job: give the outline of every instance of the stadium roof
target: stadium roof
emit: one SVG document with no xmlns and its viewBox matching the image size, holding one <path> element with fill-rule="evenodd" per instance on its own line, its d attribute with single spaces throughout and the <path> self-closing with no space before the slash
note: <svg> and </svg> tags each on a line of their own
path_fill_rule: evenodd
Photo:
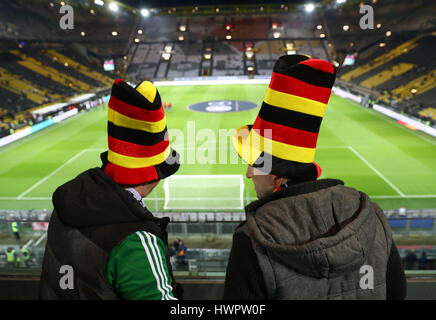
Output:
<svg viewBox="0 0 436 320">
<path fill-rule="evenodd" d="M 158 8 L 163 7 L 195 6 L 225 5 L 235 5 L 268 4 L 300 4 L 308 2 L 307 0 L 242 0 L 186 0 L 182 1 L 178 0 L 149 0 L 145 1 L 141 0 L 119 0 L 119 1 L 132 6 L 139 7 L 145 5 L 148 7 L 154 7 Z M 309 1 L 315 3 L 321 2 L 320 0 Z"/>
</svg>

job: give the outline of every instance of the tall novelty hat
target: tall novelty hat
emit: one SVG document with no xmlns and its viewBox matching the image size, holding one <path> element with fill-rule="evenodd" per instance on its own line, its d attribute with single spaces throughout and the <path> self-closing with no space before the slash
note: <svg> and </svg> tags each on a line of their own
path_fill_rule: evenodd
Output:
<svg viewBox="0 0 436 320">
<path fill-rule="evenodd" d="M 123 80 L 119 79 L 114 82 L 108 108 L 108 151 L 101 155 L 104 172 L 115 180 L 120 185 L 136 185 L 166 178 L 176 172 L 179 167 L 179 156 L 177 152 L 170 148 L 165 115 L 158 90 L 151 82 L 145 81 L 134 88 Z"/>
<path fill-rule="evenodd" d="M 258 116 L 253 125 L 247 125 L 238 129 L 232 138 L 233 146 L 241 158 L 250 165 L 263 171 L 283 177 L 301 181 L 316 180 L 321 174 L 321 169 L 314 161 L 319 130 L 336 76 L 335 66 L 326 61 L 298 54 L 282 56 L 276 61 L 269 86 Z M 265 161 L 270 161 L 270 166 L 265 166 Z"/>
</svg>

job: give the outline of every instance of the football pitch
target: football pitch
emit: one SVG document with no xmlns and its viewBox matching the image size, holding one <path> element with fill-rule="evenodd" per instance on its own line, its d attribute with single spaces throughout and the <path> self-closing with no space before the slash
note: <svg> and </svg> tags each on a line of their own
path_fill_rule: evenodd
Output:
<svg viewBox="0 0 436 320">
<path fill-rule="evenodd" d="M 220 131 L 236 129 L 243 125 L 254 123 L 268 85 L 203 85 L 199 86 L 172 86 L 158 87 L 162 100 L 173 104 L 172 110 L 166 113 L 172 147 L 181 154 L 182 164 L 177 174 L 160 183 L 156 189 L 145 201 L 150 210 L 169 211 L 241 211 L 248 201 L 256 200 L 253 184 L 245 176 L 247 166 L 240 159 L 236 163 L 230 138 L 218 141 Z M 315 160 L 322 168 L 322 178 L 335 178 L 343 180 L 346 185 L 365 192 L 384 209 L 396 209 L 402 206 L 409 208 L 436 208 L 436 139 L 417 131 L 413 131 L 374 111 L 366 109 L 355 103 L 332 95 L 321 127 Z M 58 186 L 73 178 L 84 170 L 101 165 L 99 154 L 107 149 L 107 108 L 100 107 L 76 116 L 4 147 L 0 148 L 0 209 L 52 209 L 51 195 Z M 238 112 L 200 112 L 187 109 L 190 104 L 213 100 L 236 100 L 254 102 L 259 108 Z M 187 140 L 190 130 L 196 133 L 194 139 Z M 172 136 L 175 131 L 182 134 Z"/>
</svg>

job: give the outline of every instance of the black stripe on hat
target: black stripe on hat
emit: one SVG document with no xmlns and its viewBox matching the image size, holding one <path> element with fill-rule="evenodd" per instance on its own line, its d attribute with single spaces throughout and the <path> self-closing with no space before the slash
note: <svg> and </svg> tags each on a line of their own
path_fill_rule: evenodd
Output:
<svg viewBox="0 0 436 320">
<path fill-rule="evenodd" d="M 140 93 L 136 89 L 132 87 L 124 81 L 119 82 L 114 84 L 112 88 L 112 92 L 111 95 L 133 106 L 150 110 L 156 110 L 160 108 L 162 103 L 161 104 L 161 99 L 158 91 L 156 88 L 156 95 L 153 103 L 151 103 Z"/>
<path fill-rule="evenodd" d="M 274 72 L 280 73 L 291 77 L 315 86 L 325 87 L 331 89 L 333 86 L 336 77 L 334 73 L 333 74 L 318 70 L 303 64 L 298 64 L 290 66 L 288 65 L 286 66 L 282 64 L 276 63 L 274 70 Z"/>
<path fill-rule="evenodd" d="M 263 152 L 262 153 L 252 166 L 268 174 L 273 174 L 282 177 L 291 179 L 294 181 L 311 181 L 317 179 L 318 172 L 316 166 L 312 163 L 304 163 L 287 160 L 279 158 L 267 153 Z M 269 173 L 264 169 L 272 169 Z M 270 161 L 270 164 L 266 164 L 263 162 L 267 162 Z"/>
<path fill-rule="evenodd" d="M 167 133 L 167 127 L 162 131 L 157 133 L 153 133 L 145 131 L 128 128 L 118 126 L 109 121 L 108 122 L 108 135 L 114 138 L 121 140 L 126 141 L 140 145 L 151 146 L 156 144 L 164 140 Z"/>
<path fill-rule="evenodd" d="M 171 148 L 171 152 L 167 159 L 163 162 L 154 166 L 156 170 L 159 179 L 163 179 L 173 174 L 179 169 L 180 165 L 180 156 L 175 150 Z"/>
<path fill-rule="evenodd" d="M 278 107 L 273 106 L 263 102 L 258 116 L 263 119 L 263 120 L 297 129 L 311 132 L 318 133 L 320 129 L 321 123 L 323 118 L 316 116 L 307 114 Z"/>
</svg>

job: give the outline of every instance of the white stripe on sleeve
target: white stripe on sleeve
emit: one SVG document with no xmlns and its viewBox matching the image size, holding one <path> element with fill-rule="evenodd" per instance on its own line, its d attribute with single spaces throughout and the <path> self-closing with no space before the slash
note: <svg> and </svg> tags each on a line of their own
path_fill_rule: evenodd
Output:
<svg viewBox="0 0 436 320">
<path fill-rule="evenodd" d="M 164 300 L 165 298 L 165 293 L 161 286 L 161 282 L 160 278 L 156 272 L 154 264 L 154 260 L 153 260 L 152 256 L 143 236 L 142 236 L 140 232 L 136 232 L 136 233 L 139 237 L 145 250 L 151 269 L 154 276 L 156 280 L 158 290 L 162 293 L 162 299 L 160 300 Z"/>
<path fill-rule="evenodd" d="M 156 238 L 153 234 L 147 232 L 143 232 L 146 237 L 153 256 L 156 260 L 157 271 L 160 277 L 161 281 L 161 285 L 163 289 L 165 292 L 165 298 L 168 300 L 172 300 L 174 299 L 170 294 L 172 290 L 172 287 L 167 283 L 168 281 L 165 270 L 163 266 L 162 260 L 161 258 L 160 251 L 157 245 Z M 153 243 L 152 239 L 153 237 L 154 241 Z"/>
</svg>

